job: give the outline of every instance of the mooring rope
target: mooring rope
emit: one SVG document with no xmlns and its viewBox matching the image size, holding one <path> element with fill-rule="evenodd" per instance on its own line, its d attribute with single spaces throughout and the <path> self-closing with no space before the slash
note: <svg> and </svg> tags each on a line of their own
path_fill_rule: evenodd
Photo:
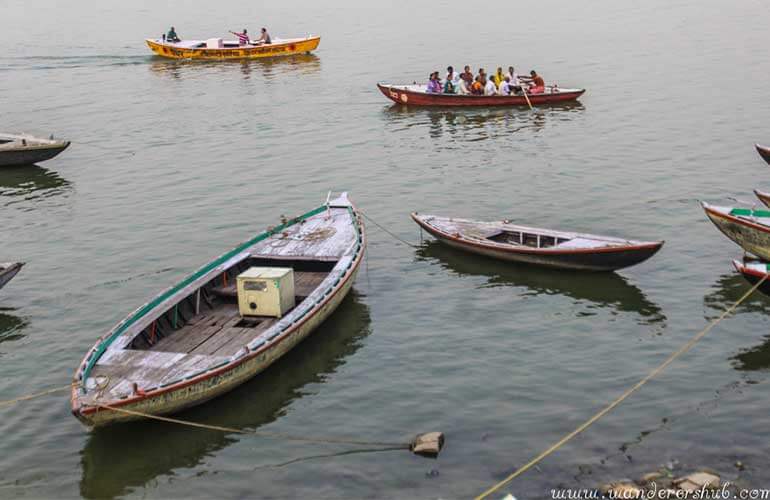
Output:
<svg viewBox="0 0 770 500">
<path fill-rule="evenodd" d="M 711 322 L 646 376 L 608 405 L 595 414 L 574 430 L 498 483 L 477 496 L 475 500 L 481 500 L 498 490 L 534 466 L 589 427 L 620 404 L 631 395 L 660 373 L 677 358 L 688 351 L 713 328 L 731 313 L 755 291 L 770 275 L 766 275 L 717 318 Z"/>
<path fill-rule="evenodd" d="M 18 397 L 13 399 L 8 400 L 0 401 L 0 407 L 7 406 L 18 403 L 18 402 L 25 401 L 33 399 L 58 392 L 61 392 L 65 390 L 69 390 L 72 386 L 70 383 L 69 385 L 53 388 L 40 392 Z"/>
<path fill-rule="evenodd" d="M 198 428 L 234 433 L 254 435 L 267 438 L 281 439 L 285 440 L 326 444 L 342 444 L 362 446 L 373 446 L 403 449 L 410 449 L 410 443 L 404 443 L 364 441 L 341 438 L 298 436 L 281 433 L 276 433 L 207 424 L 146 413 L 112 406 L 99 403 L 98 407 L 129 415 Z"/>
<path fill-rule="evenodd" d="M 414 244 L 403 239 L 397 235 L 393 233 L 383 226 L 377 222 L 361 210 L 358 210 L 358 212 L 380 229 L 386 233 L 400 242 L 408 246 L 415 248 L 419 248 L 419 245 Z"/>
</svg>

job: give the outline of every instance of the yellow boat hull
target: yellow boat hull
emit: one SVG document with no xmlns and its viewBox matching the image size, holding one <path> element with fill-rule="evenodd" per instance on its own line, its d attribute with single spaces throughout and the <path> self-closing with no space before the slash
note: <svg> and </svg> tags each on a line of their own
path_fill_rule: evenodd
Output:
<svg viewBox="0 0 770 500">
<path fill-rule="evenodd" d="M 175 59 L 223 60 L 254 59 L 294 55 L 308 53 L 316 49 L 320 42 L 320 37 L 310 37 L 300 39 L 282 40 L 272 44 L 221 48 L 217 49 L 201 47 L 184 47 L 179 44 L 167 43 L 157 40 L 147 39 L 146 42 L 150 49 L 158 56 Z"/>
</svg>

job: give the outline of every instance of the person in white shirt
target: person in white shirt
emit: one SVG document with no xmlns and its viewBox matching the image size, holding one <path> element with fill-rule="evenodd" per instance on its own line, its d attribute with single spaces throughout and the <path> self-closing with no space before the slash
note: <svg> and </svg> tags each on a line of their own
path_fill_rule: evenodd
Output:
<svg viewBox="0 0 770 500">
<path fill-rule="evenodd" d="M 515 71 L 513 66 L 508 67 L 508 75 L 510 79 L 509 83 L 511 90 L 517 92 L 521 92 L 521 83 L 518 75 Z"/>
<path fill-rule="evenodd" d="M 488 96 L 497 94 L 497 88 L 495 85 L 494 81 L 490 78 L 491 79 L 487 79 L 484 89 L 484 95 Z"/>
<path fill-rule="evenodd" d="M 468 95 L 471 93 L 467 83 L 463 78 L 459 79 L 458 84 L 456 88 L 456 93 L 460 95 Z"/>
<path fill-rule="evenodd" d="M 502 96 L 507 96 L 511 94 L 510 79 L 510 77 L 506 75 L 500 85 L 498 90 L 498 94 Z"/>
</svg>

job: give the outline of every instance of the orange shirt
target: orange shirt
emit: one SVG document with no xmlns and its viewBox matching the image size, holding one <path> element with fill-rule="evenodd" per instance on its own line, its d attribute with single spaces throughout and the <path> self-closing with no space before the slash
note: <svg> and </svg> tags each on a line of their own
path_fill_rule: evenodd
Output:
<svg viewBox="0 0 770 500">
<path fill-rule="evenodd" d="M 480 82 L 476 81 L 474 81 L 471 88 L 472 88 L 472 92 L 483 93 L 483 87 Z"/>
<path fill-rule="evenodd" d="M 536 87 L 545 87 L 545 83 L 543 79 L 540 75 L 538 75 L 533 78 L 533 82 Z"/>
</svg>

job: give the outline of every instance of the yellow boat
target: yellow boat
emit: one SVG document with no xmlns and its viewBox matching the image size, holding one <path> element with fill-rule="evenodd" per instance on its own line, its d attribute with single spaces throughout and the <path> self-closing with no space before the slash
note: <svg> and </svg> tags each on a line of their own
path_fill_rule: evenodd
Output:
<svg viewBox="0 0 770 500">
<path fill-rule="evenodd" d="M 240 59 L 251 59 L 292 55 L 305 53 L 309 53 L 317 48 L 320 42 L 320 36 L 309 36 L 304 38 L 275 39 L 269 44 L 255 44 L 241 45 L 236 41 L 224 41 L 219 38 L 204 40 L 184 40 L 177 42 L 168 42 L 161 39 L 146 39 L 146 43 L 155 54 L 163 57 L 177 59 L 223 60 Z"/>
</svg>

